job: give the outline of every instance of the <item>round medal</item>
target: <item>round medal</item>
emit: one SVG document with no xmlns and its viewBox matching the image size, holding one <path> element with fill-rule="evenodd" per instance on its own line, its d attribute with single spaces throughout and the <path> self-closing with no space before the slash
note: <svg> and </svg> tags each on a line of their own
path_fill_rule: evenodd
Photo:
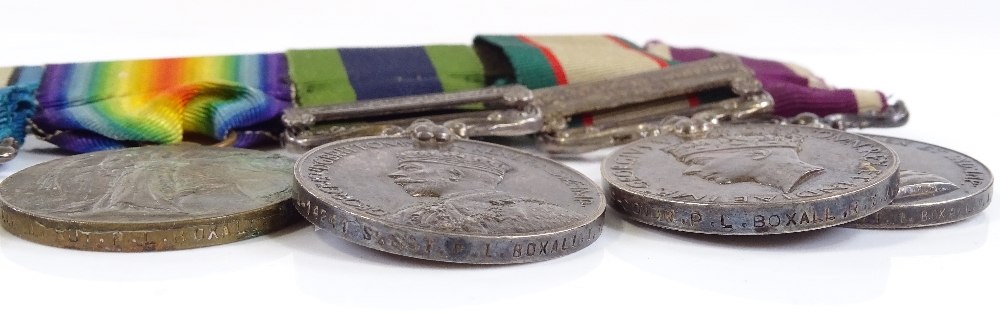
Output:
<svg viewBox="0 0 1000 316">
<path fill-rule="evenodd" d="M 979 213 L 987 207 L 991 200 L 993 178 L 988 168 L 973 158 L 946 148 L 910 140 L 886 136 L 866 135 L 866 136 L 885 143 L 901 157 L 899 176 L 899 191 L 891 204 L 873 214 L 841 226 L 856 228 L 908 228 L 938 225 L 962 220 Z"/>
<path fill-rule="evenodd" d="M 405 137 L 378 136 L 343 140 L 317 147 L 303 155 L 296 163 L 293 199 L 300 213 L 315 225 L 352 242 L 375 249 L 405 256 L 431 260 L 481 264 L 498 264 L 532 262 L 556 258 L 579 250 L 594 242 L 601 233 L 606 202 L 600 188 L 580 173 L 553 161 L 526 152 L 488 143 L 461 139 L 436 141 Z"/>
<path fill-rule="evenodd" d="M 636 221 L 665 228 L 690 232 L 737 235 L 778 234 L 818 229 L 852 221 L 872 213 L 888 204 L 896 194 L 898 159 L 891 149 L 871 139 L 837 130 L 789 125 L 748 124 L 714 126 L 705 132 L 689 136 L 672 133 L 633 142 L 617 150 L 602 162 L 602 175 L 609 185 L 611 195 L 617 209 Z"/>
<path fill-rule="evenodd" d="M 0 186 L 0 201 L 2 205 L 2 226 L 14 235 L 33 242 L 57 247 L 98 251 L 131 252 L 185 249 L 222 244 L 254 237 L 279 229 L 299 218 L 290 206 L 293 160 L 284 156 L 243 149 L 177 145 L 143 147 L 81 154 L 45 162 L 22 170 L 4 179 Z"/>
</svg>

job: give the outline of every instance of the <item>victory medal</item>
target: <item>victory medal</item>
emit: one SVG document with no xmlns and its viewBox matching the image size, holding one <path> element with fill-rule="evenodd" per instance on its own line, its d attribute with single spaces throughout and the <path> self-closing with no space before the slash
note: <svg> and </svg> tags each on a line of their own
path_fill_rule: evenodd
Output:
<svg viewBox="0 0 1000 316">
<path fill-rule="evenodd" d="M 602 164 L 602 175 L 608 183 L 615 207 L 633 220 L 660 227 L 689 232 L 736 235 L 778 234 L 818 229 L 852 221 L 872 213 L 890 203 L 896 193 L 898 160 L 894 152 L 883 144 L 865 137 L 836 130 L 790 125 L 745 124 L 741 125 L 707 125 L 703 131 L 691 133 L 672 132 L 628 144 L 608 156 Z"/>
<path fill-rule="evenodd" d="M 2 226 L 14 235 L 30 241 L 57 247 L 97 251 L 132 252 L 174 250 L 217 245 L 255 237 L 281 228 L 299 219 L 291 207 L 292 160 L 283 156 L 245 149 L 187 145 L 172 145 L 131 148 L 75 155 L 46 162 L 24 169 L 4 179 L 0 186 Z"/>
<path fill-rule="evenodd" d="M 605 200 L 600 188 L 583 175 L 556 162 L 521 151 L 484 142 L 456 139 L 445 127 L 427 122 L 417 122 L 408 131 L 409 137 L 376 136 L 342 140 L 315 148 L 299 158 L 294 170 L 296 182 L 293 193 L 298 211 L 315 225 L 349 241 L 382 251 L 423 259 L 464 263 L 497 264 L 541 261 L 572 253 L 592 243 L 601 233 Z"/>
</svg>

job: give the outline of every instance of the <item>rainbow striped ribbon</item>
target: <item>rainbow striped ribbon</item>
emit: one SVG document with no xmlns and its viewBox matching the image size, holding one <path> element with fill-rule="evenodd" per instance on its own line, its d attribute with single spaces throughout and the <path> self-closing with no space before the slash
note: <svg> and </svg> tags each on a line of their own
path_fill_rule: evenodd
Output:
<svg viewBox="0 0 1000 316">
<path fill-rule="evenodd" d="M 25 66 L 21 67 L 6 67 L 0 68 L 0 139 L 13 136 L 19 144 L 24 144 L 25 133 L 25 125 L 28 118 L 34 115 L 37 104 L 34 95 L 42 75 L 43 67 L 37 66 Z"/>
<path fill-rule="evenodd" d="M 350 102 L 362 100 L 467 90 L 483 87 L 485 82 L 483 66 L 471 47 L 462 45 L 431 45 L 433 46 L 291 50 L 287 53 L 291 78 L 295 86 L 296 102 L 301 106 L 315 106 Z"/>
<path fill-rule="evenodd" d="M 828 85 L 821 79 L 808 70 L 795 64 L 744 57 L 740 57 L 743 64 L 755 72 L 756 77 L 775 100 L 775 114 L 782 116 L 791 117 L 803 112 L 811 112 L 821 116 L 838 113 L 849 113 L 880 112 L 889 107 L 885 95 L 877 91 L 850 89 L 836 89 Z M 645 50 L 651 54 L 665 58 L 686 62 L 704 59 L 714 56 L 714 52 L 698 48 L 676 48 L 654 40 L 646 44 Z"/>
<path fill-rule="evenodd" d="M 287 63 L 284 54 L 244 55 L 102 62 L 47 65 L 37 92 L 38 110 L 30 122 L 36 134 L 46 140 L 71 151 L 84 152 L 117 148 L 144 143 L 176 143 L 181 141 L 184 132 L 194 132 L 222 140 L 235 132 L 237 147 L 249 147 L 261 142 L 276 139 L 272 133 L 281 129 L 276 119 L 283 109 L 291 106 L 291 93 L 287 73 Z"/>
</svg>

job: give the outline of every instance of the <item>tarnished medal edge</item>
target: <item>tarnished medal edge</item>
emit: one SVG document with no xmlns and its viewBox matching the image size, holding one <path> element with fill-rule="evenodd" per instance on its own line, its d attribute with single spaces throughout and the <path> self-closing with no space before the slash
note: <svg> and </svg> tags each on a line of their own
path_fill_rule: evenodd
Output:
<svg viewBox="0 0 1000 316">
<path fill-rule="evenodd" d="M 115 223 L 60 220 L 28 213 L 11 206 L 0 196 L 0 220 L 4 229 L 17 237 L 40 244 L 61 248 L 94 251 L 119 252 L 142 252 L 190 249 L 225 244 L 257 237 L 283 228 L 301 219 L 294 210 L 291 199 L 252 210 L 235 213 L 229 215 L 170 222 L 148 223 Z"/>
<path fill-rule="evenodd" d="M 301 219 L 294 210 L 289 190 L 289 198 L 254 209 L 234 212 L 226 215 L 171 221 L 132 223 L 127 223 L 62 219 L 28 212 L 9 203 L 6 198 L 0 195 L 0 226 L 17 237 L 39 244 L 68 249 L 111 252 L 143 252 L 190 249 L 231 243 L 260 236 L 283 228 Z M 93 152 L 43 162 L 29 167 L 34 168 L 56 163 L 63 159 L 85 159 L 104 152 Z M 12 178 L 16 173 L 1 180 L 0 185 Z M 149 241 L 150 234 L 158 236 L 154 241 Z M 116 241 L 126 242 L 126 245 L 116 245 Z M 138 148 L 127 148 L 122 150 L 141 150 Z M 217 148 L 223 150 L 236 150 L 229 148 Z M 290 161 L 293 159 L 277 155 Z M 110 244 L 101 240 L 109 240 Z M 165 242 L 161 237 L 167 237 Z M 34 231 L 37 226 L 40 230 Z"/>
<path fill-rule="evenodd" d="M 987 209 L 992 199 L 993 183 L 992 178 L 989 184 L 975 194 L 960 198 L 919 205 L 896 206 L 891 204 L 870 215 L 851 222 L 840 225 L 840 227 L 862 229 L 901 229 L 938 226 L 961 221 L 972 217 Z M 868 223 L 867 218 L 875 216 L 881 216 L 883 212 L 890 216 L 884 217 L 899 219 L 900 215 L 910 218 L 920 218 L 926 215 L 930 215 L 936 211 L 950 214 L 959 213 L 965 213 L 960 216 L 941 221 L 932 221 L 907 224 L 897 220 L 876 224 Z"/>
<path fill-rule="evenodd" d="M 300 214 L 311 223 L 324 230 L 352 243 L 376 250 L 408 257 L 436 261 L 470 264 L 512 264 L 536 262 L 558 258 L 578 251 L 592 244 L 603 232 L 604 211 L 595 220 L 576 227 L 550 233 L 515 236 L 474 236 L 433 232 L 401 226 L 389 226 L 345 210 L 339 207 L 320 201 L 314 197 L 307 196 L 297 199 L 295 205 Z"/>
<path fill-rule="evenodd" d="M 636 190 L 624 189 L 625 185 L 619 187 L 607 179 L 614 178 L 609 176 L 605 167 L 610 159 L 617 153 L 628 146 L 632 146 L 641 142 L 649 142 L 650 139 L 654 139 L 661 136 L 657 136 L 638 140 L 634 142 L 615 149 L 612 153 L 602 159 L 600 169 L 602 178 L 609 188 L 616 188 L 630 193 L 634 195 L 644 194 Z M 893 158 L 893 164 L 885 169 L 888 170 L 895 170 L 885 178 L 894 177 L 898 177 L 898 171 L 900 162 L 898 156 L 893 149 L 883 143 L 860 134 L 844 132 L 850 134 L 858 136 L 872 141 L 881 145 L 891 153 Z M 677 201 L 677 203 L 683 203 L 694 206 L 740 206 L 747 204 L 735 203 L 703 203 L 683 202 Z M 798 200 L 795 203 L 819 201 L 828 197 L 818 197 L 816 198 L 806 198 Z M 789 125 L 798 128 L 803 128 L 823 130 L 822 128 L 817 128 L 805 126 Z M 673 203 L 674 201 L 664 200 L 649 198 L 656 201 Z M 867 189 L 869 187 L 863 187 L 861 190 Z"/>
<path fill-rule="evenodd" d="M 694 207 L 713 208 L 750 206 L 742 203 L 714 203 L 716 204 L 673 201 L 645 196 L 640 191 L 628 189 L 625 185 L 618 185 L 612 183 L 605 167 L 612 158 L 620 151 L 628 146 L 637 145 L 641 142 L 648 142 L 655 137 L 640 140 L 617 149 L 602 160 L 601 167 L 602 178 L 610 191 L 609 195 L 613 202 L 613 208 L 626 217 L 637 222 L 657 227 L 686 232 L 695 233 L 723 235 L 768 235 L 801 232 L 831 227 L 841 225 L 858 220 L 879 210 L 890 204 L 898 189 L 898 174 L 900 162 L 898 155 L 892 148 L 881 142 L 860 134 L 849 133 L 855 136 L 870 140 L 882 146 L 892 154 L 892 164 L 884 170 L 893 170 L 881 180 L 871 182 L 865 186 L 855 191 L 855 195 L 868 190 L 875 192 L 884 191 L 883 187 L 890 186 L 893 192 L 887 192 L 887 201 L 880 202 L 871 210 L 847 217 L 843 221 L 799 230 L 760 233 L 751 231 L 710 231 L 691 229 L 686 229 L 682 227 L 656 224 L 637 216 L 631 212 L 632 208 L 624 205 L 622 195 L 627 194 L 626 198 L 631 197 L 633 201 L 638 201 L 644 204 L 680 204 L 688 208 Z M 768 210 L 776 210 L 800 203 L 815 203 L 834 200 L 839 200 L 832 196 L 803 199 L 784 203 L 768 208 Z M 795 126 L 799 128 L 818 129 L 804 126 Z M 844 200 L 851 200 L 854 198 L 840 198 Z M 874 191 L 870 189 L 880 187 Z M 642 212 L 640 208 L 635 212 Z"/>
<path fill-rule="evenodd" d="M 607 198 L 602 187 L 598 185 L 588 177 L 577 171 L 551 159 L 539 156 L 532 153 L 514 148 L 485 142 L 470 140 L 464 140 L 484 145 L 515 151 L 519 153 L 528 155 L 534 158 L 545 160 L 546 162 L 551 163 L 577 175 L 588 182 L 597 194 L 600 205 L 599 211 L 581 221 L 588 223 L 593 221 L 602 216 L 607 208 Z M 332 146 L 352 141 L 361 141 L 371 139 L 394 138 L 403 139 L 403 137 L 367 136 L 342 140 L 322 145 L 311 150 L 302 155 L 296 162 L 294 171 L 298 171 L 303 159 L 317 150 L 328 146 Z M 421 230 L 431 233 L 442 234 L 442 233 L 422 228 L 396 224 L 388 223 L 388 225 L 397 225 L 415 230 Z M 314 196 L 326 194 L 322 192 L 318 192 L 311 188 L 302 185 L 304 191 L 305 190 Z M 478 235 L 454 233 L 447 234 L 457 237 L 485 237 L 482 235 Z M 363 217 L 371 221 L 383 222 L 382 221 L 362 214 L 356 214 L 356 216 Z M 580 225 L 571 224 L 566 226 L 554 229 L 570 229 Z M 299 179 L 295 176 L 295 185 L 299 184 Z M 293 190 L 293 200 L 294 198 L 294 188 Z"/>
<path fill-rule="evenodd" d="M 558 231 L 547 233 L 510 236 L 493 236 L 438 232 L 427 229 L 385 222 L 365 215 L 343 210 L 335 205 L 321 201 L 315 197 L 325 195 L 307 186 L 301 185 L 296 173 L 300 170 L 300 166 L 308 156 L 327 147 L 332 147 L 351 142 L 357 142 L 376 139 L 409 139 L 405 137 L 368 136 L 335 141 L 312 149 L 303 154 L 296 162 L 293 171 L 295 180 L 293 184 L 293 203 L 300 214 L 310 222 L 319 227 L 334 233 L 339 237 L 360 245 L 395 254 L 429 260 L 476 264 L 507 264 L 536 262 L 556 258 L 576 251 L 590 245 L 598 238 L 603 230 L 604 215 L 607 209 L 607 198 L 602 188 L 585 175 L 556 161 L 523 150 L 485 142 L 470 140 L 462 140 L 481 145 L 509 150 L 550 163 L 576 175 L 591 185 L 597 195 L 599 206 L 594 214 L 576 223 L 558 228 Z M 449 238 L 462 238 L 491 243 L 499 241 L 528 241 L 532 238 L 547 238 L 562 234 L 571 236 L 585 228 L 597 228 L 597 233 L 587 240 L 585 244 L 581 244 L 570 251 L 554 256 L 540 256 L 530 260 L 526 254 L 524 260 L 499 262 L 488 262 L 452 260 L 408 254 L 374 245 L 370 243 L 348 237 L 342 230 L 340 234 L 325 227 L 322 220 L 315 220 L 309 215 L 311 211 L 303 212 L 302 207 L 310 208 L 314 206 L 303 204 L 313 201 L 320 207 L 316 212 L 326 211 L 326 208 L 333 210 L 338 214 L 361 219 L 375 226 L 396 229 L 400 228 L 425 234 Z M 307 196 L 302 196 L 299 192 L 305 192 Z M 307 198 L 306 202 L 302 201 Z"/>
<path fill-rule="evenodd" d="M 652 200 L 642 201 L 654 206 L 642 207 L 627 207 L 623 201 L 629 197 L 641 199 L 645 197 L 609 185 L 610 193 L 614 202 L 613 208 L 628 219 L 651 226 L 683 232 L 718 235 L 772 235 L 802 232 L 832 227 L 858 220 L 866 216 L 873 214 L 890 203 L 898 189 L 898 171 L 895 175 L 876 184 L 868 186 L 861 190 L 856 191 L 854 195 L 863 195 L 867 192 L 879 193 L 884 192 L 886 196 L 878 198 L 874 205 L 867 207 L 862 211 L 846 216 L 835 216 L 831 219 L 830 214 L 848 214 L 848 211 L 840 210 L 833 213 L 825 213 L 822 225 L 813 225 L 800 229 L 758 232 L 752 229 L 727 231 L 721 230 L 702 230 L 675 225 L 668 225 L 649 220 L 641 215 L 645 210 L 651 213 L 659 209 L 667 209 L 689 211 L 691 210 L 662 205 L 672 203 L 667 201 Z M 787 204 L 783 207 L 772 207 L 753 211 L 760 214 L 780 212 L 787 210 Z M 711 213 L 712 217 L 725 215 L 726 211 L 714 209 L 704 210 L 694 210 L 706 214 Z M 839 201 L 858 201 L 855 196 L 837 198 L 831 197 L 825 198 L 828 202 Z M 699 207 L 705 205 L 689 203 L 677 202 L 688 207 Z M 721 207 L 729 206 L 732 204 L 720 204 Z M 628 194 L 624 198 L 620 198 L 622 193 Z M 816 222 L 815 211 L 812 223 Z M 821 200 L 815 200 L 811 203 L 815 203 Z M 781 216 L 776 214 L 772 215 L 769 216 Z"/>
<path fill-rule="evenodd" d="M 235 212 L 228 215 L 195 218 L 179 220 L 175 221 L 169 220 L 154 222 L 124 223 L 124 225 L 148 225 L 154 229 L 170 229 L 173 223 L 185 223 L 191 221 L 210 221 L 216 219 L 249 212 L 253 212 L 264 209 L 291 203 L 291 190 L 289 187 L 288 198 L 254 209 Z M 123 223 L 106 221 L 89 221 L 65 219 L 39 214 L 28 214 L 28 212 L 21 210 L 16 211 L 27 215 L 56 223 L 67 222 L 94 225 L 108 224 L 123 225 Z M 294 165 L 295 159 L 278 154 L 246 149 L 229 147 L 218 147 L 182 144 L 159 145 L 160 146 L 194 146 L 200 148 L 212 148 L 212 150 L 237 151 L 246 151 L 278 157 L 286 160 Z M 89 157 L 100 154 L 110 152 L 108 151 L 97 151 L 69 156 L 42 162 L 22 169 L 23 170 L 30 168 L 41 168 L 50 164 L 56 164 L 65 159 L 74 159 L 84 157 Z M 19 172 L 16 172 L 0 180 L 0 207 L 7 209 L 13 208 L 2 193 L 2 189 L 5 182 L 9 181 Z M 116 149 L 111 151 L 136 151 L 147 147 L 128 147 L 130 148 Z M 294 184 L 294 171 L 291 178 Z M 163 228 L 156 226 L 161 224 Z"/>
<path fill-rule="evenodd" d="M 861 229 L 902 229 L 937 226 L 962 221 L 982 212 L 987 208 L 992 200 L 992 192 L 994 181 L 991 170 L 984 164 L 975 158 L 955 150 L 937 145 L 905 138 L 883 135 L 859 133 L 859 135 L 875 139 L 872 137 L 894 138 L 946 150 L 952 153 L 960 155 L 983 167 L 987 173 L 991 176 L 989 182 L 978 191 L 965 197 L 940 201 L 919 205 L 906 205 L 913 211 L 900 210 L 905 206 L 888 205 L 878 212 L 869 216 L 874 216 L 883 211 L 894 214 L 897 219 L 899 214 L 906 212 L 911 216 L 916 213 L 918 218 L 924 212 L 935 211 L 956 212 L 962 209 L 966 210 L 973 209 L 973 211 L 967 211 L 965 216 L 944 221 L 930 222 L 925 224 L 905 225 L 897 221 L 885 224 L 875 224 L 863 223 L 867 218 L 863 218 L 841 225 L 841 227 Z M 977 207 L 974 203 L 983 198 L 987 199 L 984 205 Z M 953 203 L 957 205 L 943 209 L 943 205 Z"/>
</svg>

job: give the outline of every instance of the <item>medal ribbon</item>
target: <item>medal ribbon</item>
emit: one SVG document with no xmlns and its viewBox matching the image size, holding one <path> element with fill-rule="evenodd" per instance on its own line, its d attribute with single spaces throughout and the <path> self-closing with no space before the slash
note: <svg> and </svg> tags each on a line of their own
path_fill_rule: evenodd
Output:
<svg viewBox="0 0 1000 316">
<path fill-rule="evenodd" d="M 221 140 L 236 132 L 235 146 L 248 147 L 275 138 L 273 132 L 280 130 L 280 124 L 273 119 L 284 109 L 291 106 L 291 91 L 287 76 L 287 63 L 283 54 L 220 56 L 47 65 L 37 92 L 38 111 L 30 121 L 33 130 L 47 141 L 74 152 L 85 152 L 117 148 L 144 143 L 176 143 L 181 141 L 184 132 L 194 132 Z"/>
<path fill-rule="evenodd" d="M 288 51 L 290 76 L 295 86 L 297 104 L 301 106 L 313 106 L 343 103 L 373 99 L 458 91 L 480 88 L 484 86 L 484 69 L 471 47 L 460 45 L 432 45 L 434 46 L 292 50 Z"/>
<path fill-rule="evenodd" d="M 671 47 L 657 41 L 652 41 L 643 49 L 623 39 L 609 35 L 547 36 L 506 35 L 477 35 L 474 44 L 488 66 L 487 73 L 494 83 L 516 82 L 534 89 L 579 82 L 591 81 L 622 76 L 712 57 L 715 53 L 702 49 L 684 49 Z M 803 67 L 774 61 L 740 57 L 745 66 L 753 70 L 758 79 L 775 100 L 775 114 L 790 117 L 803 112 L 812 112 L 821 116 L 836 113 L 859 113 L 867 111 L 880 112 L 888 106 L 885 97 L 881 92 L 864 90 L 834 89 Z M 721 88 L 694 94 L 675 102 L 692 106 L 722 100 L 735 95 Z M 570 127 L 593 125 L 602 119 L 614 119 L 603 115 L 587 113 L 573 116 L 568 123 Z"/>
<path fill-rule="evenodd" d="M 538 36 L 516 35 L 480 35 L 473 41 L 484 60 L 484 64 L 492 66 L 487 71 L 495 84 L 513 82 L 525 85 L 532 89 L 618 77 L 669 67 L 680 63 L 680 61 L 661 57 L 646 51 L 624 39 L 610 35 Z M 718 101 L 736 96 L 726 89 L 715 89 L 692 94 L 674 102 L 686 106 L 696 106 L 700 104 Z M 603 115 L 591 113 L 584 113 L 571 116 L 567 123 L 569 127 L 590 126 L 596 124 L 602 124 L 602 120 L 615 121 L 614 115 Z"/>
<path fill-rule="evenodd" d="M 803 112 L 811 112 L 820 116 L 838 113 L 847 113 L 858 114 L 870 111 L 877 112 L 884 111 L 888 106 L 885 95 L 877 91 L 849 89 L 837 89 L 827 84 L 821 79 L 805 68 L 794 64 L 739 56 L 744 65 L 754 71 L 763 88 L 771 94 L 775 101 L 775 114 L 787 117 L 791 117 Z M 716 53 L 700 48 L 676 48 L 654 40 L 646 44 L 646 51 L 661 57 L 686 62 L 704 59 L 714 56 Z"/>
<path fill-rule="evenodd" d="M 611 35 L 557 36 L 497 35 L 480 35 L 475 38 L 474 43 L 477 49 L 484 57 L 484 63 L 499 68 L 508 64 L 512 69 L 491 69 L 492 75 L 503 81 L 513 80 L 532 89 L 624 76 L 663 68 L 678 62 L 649 54 L 630 42 Z M 506 61 L 496 61 L 499 57 Z"/>
<path fill-rule="evenodd" d="M 10 116 L 10 122 L 22 122 L 33 114 L 32 92 L 37 98 L 37 109 L 28 125 L 43 139 L 77 153 L 154 143 L 179 143 L 184 132 L 199 133 L 220 140 L 236 135 L 235 147 L 248 147 L 273 140 L 282 127 L 277 119 L 283 109 L 293 106 L 292 98 L 303 107 L 381 98 L 474 89 L 489 84 L 521 83 L 532 89 L 629 75 L 713 56 L 708 50 L 676 48 L 654 41 L 642 49 L 628 41 L 612 35 L 556 36 L 485 35 L 475 37 L 474 46 L 442 45 L 407 47 L 291 50 L 284 54 L 268 54 L 120 61 L 48 65 L 42 74 L 41 67 L 21 67 L 16 84 L 0 89 L 0 103 L 8 113 L 0 113 L 0 124 Z M 806 69 L 790 64 L 743 57 L 743 63 L 756 72 L 757 77 L 776 100 L 775 112 L 788 117 L 806 111 L 821 115 L 883 110 L 886 106 L 884 94 L 874 91 L 833 89 Z M 720 89 L 693 94 L 676 102 L 692 106 L 729 98 L 733 93 Z M 572 118 L 569 126 L 586 126 L 604 118 L 600 115 L 582 114 Z M 20 127 L 0 126 L 0 132 L 7 130 L 17 138 Z M 13 69 L 0 73 L 12 79 Z M 11 106 L 20 104 L 27 110 Z"/>
</svg>

